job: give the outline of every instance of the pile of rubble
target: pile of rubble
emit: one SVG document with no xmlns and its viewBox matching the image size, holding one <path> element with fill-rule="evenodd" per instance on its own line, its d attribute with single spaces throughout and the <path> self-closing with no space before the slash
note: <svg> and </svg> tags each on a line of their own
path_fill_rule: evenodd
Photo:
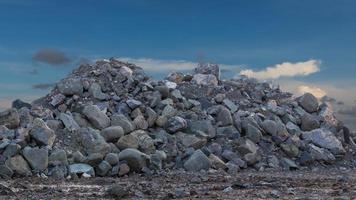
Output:
<svg viewBox="0 0 356 200">
<path fill-rule="evenodd" d="M 212 64 L 201 64 L 191 74 L 171 73 L 165 80 L 157 81 L 148 77 L 140 67 L 113 59 L 99 61 L 92 65 L 82 65 L 65 79 L 61 80 L 50 94 L 30 104 L 18 100 L 13 103 L 13 108 L 0 113 L 0 176 L 5 177 L 39 175 L 60 178 L 79 176 L 85 177 L 102 176 L 121 176 L 131 173 L 159 173 L 167 170 L 184 169 L 188 171 L 219 170 L 232 174 L 247 168 L 263 169 L 297 169 L 302 167 L 348 161 L 348 166 L 353 168 L 354 164 L 352 157 L 355 146 L 354 141 L 356 134 L 347 130 L 334 116 L 330 106 L 326 103 L 320 104 L 312 94 L 306 94 L 295 99 L 292 94 L 283 92 L 277 87 L 244 77 L 221 81 L 219 66 Z"/>
</svg>

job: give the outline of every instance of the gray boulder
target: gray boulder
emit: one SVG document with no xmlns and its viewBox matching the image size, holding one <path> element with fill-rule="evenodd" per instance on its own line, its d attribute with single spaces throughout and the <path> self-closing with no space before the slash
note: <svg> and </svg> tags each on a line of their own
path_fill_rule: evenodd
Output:
<svg viewBox="0 0 356 200">
<path fill-rule="evenodd" d="M 67 155 L 65 151 L 61 149 L 57 149 L 57 150 L 52 151 L 49 157 L 48 161 L 49 165 L 54 165 L 52 166 L 61 165 L 68 165 Z"/>
<path fill-rule="evenodd" d="M 129 148 L 138 149 L 139 147 L 139 145 L 138 138 L 132 135 L 133 134 L 127 134 L 129 135 L 125 135 L 121 137 L 120 138 L 116 144 L 117 147 L 121 150 L 123 150 Z"/>
<path fill-rule="evenodd" d="M 90 85 L 89 93 L 96 99 L 100 100 L 104 100 L 108 97 L 107 96 L 106 94 L 102 92 L 101 86 L 97 83 L 92 83 L 91 87 Z"/>
<path fill-rule="evenodd" d="M 67 113 L 61 113 L 59 117 L 59 118 L 63 123 L 66 128 L 70 131 L 78 130 L 80 127 L 76 121 L 74 119 L 71 113 L 65 114 Z"/>
<path fill-rule="evenodd" d="M 299 96 L 298 102 L 301 107 L 308 112 L 311 113 L 318 111 L 319 105 L 317 98 L 313 95 L 309 93 L 307 93 L 300 97 Z"/>
<path fill-rule="evenodd" d="M 275 121 L 271 120 L 267 120 L 263 121 L 261 125 L 265 132 L 270 135 L 274 136 L 277 135 L 277 125 Z"/>
<path fill-rule="evenodd" d="M 33 122 L 33 126 L 29 133 L 30 135 L 38 144 L 47 146 L 52 147 L 56 137 L 55 132 L 49 128 L 43 120 L 39 118 L 36 118 Z"/>
<path fill-rule="evenodd" d="M 33 148 L 29 147 L 25 147 L 23 150 L 23 155 L 30 165 L 33 170 L 38 171 L 42 171 L 48 168 L 48 150 L 44 148 L 41 148 L 41 149 L 37 147 Z"/>
<path fill-rule="evenodd" d="M 82 146 L 84 150 L 87 154 L 99 153 L 103 155 L 104 155 L 110 152 L 111 148 L 110 146 L 101 135 L 100 132 L 91 128 L 82 128 L 75 132 L 76 134 L 77 141 L 79 141 Z"/>
<path fill-rule="evenodd" d="M 301 117 L 301 129 L 304 131 L 310 131 L 316 129 L 320 127 L 320 123 L 318 117 L 315 116 L 307 113 L 305 114 Z"/>
<path fill-rule="evenodd" d="M 8 159 L 5 164 L 16 174 L 23 176 L 29 176 L 32 174 L 29 166 L 25 159 L 20 155 L 17 155 L 13 157 Z"/>
<path fill-rule="evenodd" d="M 106 128 L 101 131 L 101 135 L 104 137 L 105 141 L 110 142 L 117 142 L 119 138 L 120 138 L 124 135 L 124 131 L 122 127 L 118 126 L 113 126 Z"/>
<path fill-rule="evenodd" d="M 119 158 L 120 162 L 122 160 L 127 162 L 131 170 L 132 169 L 134 171 L 139 172 L 143 169 L 142 168 L 146 167 L 149 160 L 149 156 L 143 153 L 136 149 L 133 149 L 129 148 L 124 150 L 119 153 Z"/>
<path fill-rule="evenodd" d="M 114 114 L 111 118 L 111 125 L 114 126 L 119 126 L 123 128 L 125 134 L 129 133 L 135 130 L 135 128 L 134 124 L 123 115 L 121 114 Z"/>
<path fill-rule="evenodd" d="M 189 159 L 184 163 L 184 168 L 188 171 L 194 171 L 196 172 L 202 170 L 208 170 L 211 166 L 211 162 L 207 156 L 200 150 L 196 150 L 193 155 L 191 155 Z"/>
<path fill-rule="evenodd" d="M 84 107 L 83 112 L 83 113 L 88 119 L 95 128 L 100 129 L 100 130 L 108 127 L 109 125 L 110 127 L 110 118 L 97 107 L 99 106 L 93 105 L 88 105 Z"/>
<path fill-rule="evenodd" d="M 57 84 L 57 87 L 60 92 L 65 95 L 81 95 L 83 92 L 83 85 L 80 79 L 81 78 L 69 78 L 64 80 L 63 80 Z"/>
<path fill-rule="evenodd" d="M 324 129 L 315 129 L 315 130 L 303 133 L 302 136 L 303 139 L 311 142 L 317 146 L 328 149 L 329 150 L 334 154 L 344 154 L 345 152 L 345 150 L 341 143 L 333 133 L 328 130 Z"/>
<path fill-rule="evenodd" d="M 216 119 L 220 126 L 228 126 L 233 124 L 233 121 L 232 116 L 230 112 L 226 107 L 222 106 L 221 106 L 217 115 Z"/>
</svg>

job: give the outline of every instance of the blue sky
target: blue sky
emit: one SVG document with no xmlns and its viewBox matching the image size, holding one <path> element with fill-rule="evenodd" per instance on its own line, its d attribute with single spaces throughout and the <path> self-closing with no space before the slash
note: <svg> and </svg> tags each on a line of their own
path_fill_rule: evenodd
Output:
<svg viewBox="0 0 356 200">
<path fill-rule="evenodd" d="M 46 93 L 47 90 L 33 89 L 33 85 L 53 83 L 64 77 L 82 60 L 93 60 L 99 58 L 120 57 L 147 66 L 148 72 L 159 77 L 175 67 L 177 61 L 182 67 L 186 62 L 187 70 L 198 61 L 209 61 L 218 63 L 238 74 L 241 69 L 249 69 L 255 72 L 264 71 L 268 66 L 275 67 L 279 64 L 288 63 L 302 63 L 313 60 L 318 61 L 318 71 L 301 75 L 281 76 L 277 81 L 288 90 L 295 91 L 301 85 L 321 90 L 331 96 L 345 102 L 352 108 L 356 95 L 356 66 L 356 0 L 269 0 L 214 0 L 175 1 L 153 0 L 78 0 L 74 1 L 64 0 L 0 0 L 0 103 L 4 104 L 16 97 L 31 100 Z M 40 59 L 34 59 L 35 55 L 48 49 L 58 52 L 71 60 L 60 64 L 49 63 Z M 291 65 L 295 68 L 299 65 Z"/>
</svg>

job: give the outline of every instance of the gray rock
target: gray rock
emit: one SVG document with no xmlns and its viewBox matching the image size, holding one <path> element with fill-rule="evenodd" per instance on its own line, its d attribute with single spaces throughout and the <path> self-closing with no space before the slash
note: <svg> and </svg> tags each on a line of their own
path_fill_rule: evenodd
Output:
<svg viewBox="0 0 356 200">
<path fill-rule="evenodd" d="M 187 128 L 187 124 L 186 120 L 181 117 L 177 116 L 176 116 L 174 117 L 173 117 L 169 119 L 168 120 L 166 124 L 166 129 L 171 133 L 175 133 L 175 132 L 183 130 Z"/>
<path fill-rule="evenodd" d="M 37 147 L 33 148 L 29 147 L 25 147 L 23 150 L 23 155 L 30 165 L 33 170 L 38 171 L 42 171 L 48 168 L 48 150 L 45 148 L 41 148 L 41 149 Z"/>
<path fill-rule="evenodd" d="M 221 106 L 217 115 L 216 119 L 220 126 L 228 126 L 233 124 L 233 120 L 230 112 L 226 107 L 222 106 Z"/>
<path fill-rule="evenodd" d="M 118 114 L 114 114 L 111 118 L 111 125 L 114 126 L 119 126 L 123 128 L 125 134 L 129 133 L 135 130 L 135 127 L 131 121 L 127 119 L 124 115 Z"/>
<path fill-rule="evenodd" d="M 320 127 L 320 123 L 318 118 L 317 117 L 310 114 L 307 114 L 307 113 L 303 115 L 301 119 L 301 129 L 304 131 L 310 131 L 316 129 Z"/>
<path fill-rule="evenodd" d="M 223 170 L 227 169 L 226 163 L 223 161 L 217 156 L 213 154 L 210 154 L 209 157 L 208 157 L 212 165 L 212 168 L 217 169 L 225 169 Z"/>
<path fill-rule="evenodd" d="M 126 101 L 126 104 L 133 110 L 142 105 L 142 102 L 139 101 L 134 99 L 130 99 Z"/>
<path fill-rule="evenodd" d="M 194 134 L 198 134 L 198 132 L 204 132 L 210 138 L 214 138 L 216 135 L 216 130 L 214 126 L 212 125 L 211 121 L 207 120 L 203 120 L 201 121 L 188 121 L 188 133 Z"/>
<path fill-rule="evenodd" d="M 194 73 L 199 74 L 209 74 L 213 75 L 218 79 L 216 80 L 220 80 L 220 69 L 218 65 L 217 64 L 207 63 L 199 63 L 198 67 L 194 69 Z"/>
<path fill-rule="evenodd" d="M 300 97 L 299 96 L 298 102 L 303 109 L 310 113 L 316 112 L 318 110 L 319 106 L 319 104 L 317 98 L 313 95 L 309 93 L 307 93 Z"/>
<path fill-rule="evenodd" d="M 191 155 L 189 159 L 184 163 L 184 168 L 188 171 L 194 171 L 196 172 L 202 170 L 208 170 L 211 166 L 211 162 L 207 156 L 200 150 L 196 150 L 193 155 Z"/>
<path fill-rule="evenodd" d="M 136 117 L 133 122 L 136 128 L 139 129 L 145 130 L 148 129 L 149 124 L 148 123 L 145 119 L 144 116 L 140 115 Z"/>
<path fill-rule="evenodd" d="M 61 104 L 65 101 L 66 96 L 61 93 L 60 93 L 58 94 L 57 94 L 51 97 L 52 100 L 51 100 L 50 104 L 55 107 Z"/>
<path fill-rule="evenodd" d="M 17 155 L 13 157 L 8 159 L 5 164 L 16 174 L 23 176 L 29 176 L 32 174 L 29 166 L 25 159 L 20 155 Z"/>
<path fill-rule="evenodd" d="M 85 163 L 86 163 L 92 166 L 96 166 L 100 164 L 103 160 L 103 154 L 99 153 L 92 153 L 85 158 Z"/>
<path fill-rule="evenodd" d="M 311 142 L 317 146 L 328 149 L 329 150 L 334 154 L 344 154 L 345 152 L 345 150 L 341 143 L 333 133 L 328 130 L 324 129 L 315 129 L 315 130 L 303 133 L 302 136 L 303 139 Z"/>
<path fill-rule="evenodd" d="M 21 151 L 21 146 L 17 144 L 13 143 L 11 143 L 8 145 L 7 146 L 5 150 L 5 151 L 1 154 L 7 158 L 14 156 L 19 153 L 20 149 Z"/>
<path fill-rule="evenodd" d="M 309 144 L 309 151 L 313 159 L 320 161 L 323 161 L 327 163 L 333 163 L 336 159 L 334 155 L 329 151 L 326 149 L 318 147 L 312 144 Z"/>
<path fill-rule="evenodd" d="M 52 147 L 56 137 L 55 132 L 49 128 L 43 120 L 39 118 L 36 118 L 33 122 L 33 126 L 29 133 L 30 135 L 38 144 L 47 146 Z"/>
<path fill-rule="evenodd" d="M 94 127 L 101 130 L 110 126 L 110 118 L 104 113 L 95 105 L 88 105 L 84 107 L 83 112 L 83 113 L 88 119 Z"/>
<path fill-rule="evenodd" d="M 154 126 L 156 119 L 157 121 L 158 115 L 152 108 L 148 107 L 146 107 L 145 113 L 146 113 L 148 118 L 147 119 L 148 126 L 150 127 Z"/>
<path fill-rule="evenodd" d="M 13 174 L 14 173 L 12 169 L 5 165 L 0 165 L 0 177 L 5 178 L 11 178 Z"/>
<path fill-rule="evenodd" d="M 134 149 L 129 148 L 124 150 L 119 153 L 119 159 L 120 161 L 123 160 L 127 162 L 131 170 L 132 169 L 134 171 L 139 172 L 143 169 L 142 168 L 146 167 L 149 159 L 149 156 L 135 149 Z"/>
<path fill-rule="evenodd" d="M 21 100 L 21 99 L 17 99 L 13 101 L 12 104 L 12 108 L 18 109 L 18 110 L 24 107 L 30 109 L 31 109 L 32 105 L 31 107 L 31 104 L 28 103 Z"/>
<path fill-rule="evenodd" d="M 124 135 L 124 131 L 122 127 L 118 126 L 113 126 L 106 128 L 101 131 L 101 135 L 104 137 L 105 141 L 110 142 L 116 142 Z"/>
<path fill-rule="evenodd" d="M 107 99 L 107 95 L 106 94 L 102 92 L 101 86 L 97 83 L 94 82 L 90 87 L 89 92 L 94 98 L 99 100 L 103 100 Z"/>
<path fill-rule="evenodd" d="M 229 150 L 224 150 L 221 156 L 228 161 L 230 161 L 237 165 L 238 166 L 242 168 L 245 168 L 246 166 L 246 162 L 241 159 L 237 154 Z"/>
<path fill-rule="evenodd" d="M 252 141 L 256 143 L 260 142 L 261 138 L 262 138 L 262 134 L 260 130 L 256 127 L 250 124 L 249 123 L 247 129 L 246 134 L 247 138 L 248 138 Z"/>
<path fill-rule="evenodd" d="M 117 147 L 121 150 L 123 150 L 129 148 L 138 149 L 139 147 L 138 138 L 134 136 L 131 134 L 127 135 L 125 135 L 120 138 L 116 144 Z"/>
<path fill-rule="evenodd" d="M 93 167 L 90 166 L 90 165 L 82 163 L 76 163 L 78 164 L 73 164 L 69 165 L 69 173 L 72 174 L 83 174 L 85 173 L 91 175 L 93 177 L 95 176 L 95 172 L 93 168 Z"/>
<path fill-rule="evenodd" d="M 64 80 L 63 80 L 57 84 L 57 87 L 60 92 L 65 95 L 81 95 L 83 92 L 83 85 L 80 79 L 81 78 L 69 78 Z"/>
<path fill-rule="evenodd" d="M 263 121 L 261 125 L 265 132 L 268 134 L 273 135 L 271 136 L 277 135 L 277 125 L 275 121 L 270 120 L 266 120 L 264 121 Z"/>
<path fill-rule="evenodd" d="M 119 162 L 118 155 L 114 153 L 110 153 L 105 156 L 105 161 L 107 161 L 111 166 L 115 166 Z"/>
<path fill-rule="evenodd" d="M 288 132 L 292 135 L 296 135 L 299 136 L 303 133 L 302 132 L 298 126 L 291 122 L 289 122 L 286 124 L 286 128 Z"/>
<path fill-rule="evenodd" d="M 283 168 L 290 170 L 295 170 L 299 168 L 299 167 L 293 160 L 286 158 L 281 158 L 280 163 Z"/>
<path fill-rule="evenodd" d="M 55 166 L 58 165 L 66 165 L 64 166 L 68 165 L 67 155 L 65 151 L 61 149 L 57 149 L 57 150 L 52 151 L 50 155 L 48 160 L 50 166 L 51 165 Z"/>
<path fill-rule="evenodd" d="M 97 175 L 101 176 L 105 176 L 109 171 L 112 167 L 108 162 L 104 160 L 104 161 L 101 162 L 96 169 L 96 171 Z"/>
<path fill-rule="evenodd" d="M 230 109 L 231 113 L 235 113 L 238 109 L 238 107 L 235 103 L 228 99 L 224 99 L 223 102 L 226 106 Z"/>
<path fill-rule="evenodd" d="M 155 148 L 154 141 L 147 133 L 146 131 L 141 130 L 137 130 L 129 134 L 136 138 L 137 142 L 138 140 L 139 150 L 143 152 L 143 153 L 150 154 L 154 152 L 155 152 Z"/>
<path fill-rule="evenodd" d="M 8 128 L 13 129 L 19 127 L 20 123 L 20 117 L 16 109 L 13 108 L 2 112 L 0 112 L 0 125 L 4 125 Z"/>
<path fill-rule="evenodd" d="M 183 145 L 183 146 L 187 148 L 191 147 L 195 149 L 199 149 L 204 147 L 206 145 L 207 141 L 207 139 L 205 138 L 199 138 L 193 135 L 189 135 L 181 132 L 178 132 L 175 136 L 177 137 L 178 141 L 180 141 Z"/>
<path fill-rule="evenodd" d="M 217 86 L 218 84 L 218 80 L 215 75 L 209 74 L 195 74 L 193 77 L 192 81 L 197 84 L 199 85 L 212 86 Z"/>
<path fill-rule="evenodd" d="M 82 128 L 75 132 L 76 133 L 76 137 L 82 146 L 84 150 L 87 154 L 100 153 L 101 155 L 105 155 L 110 152 L 111 148 L 110 146 L 101 135 L 99 131 L 89 128 Z"/>
<path fill-rule="evenodd" d="M 77 151 L 72 154 L 73 160 L 75 163 L 81 163 L 85 161 L 85 156 L 79 151 Z"/>
<path fill-rule="evenodd" d="M 163 116 L 169 118 L 175 116 L 177 114 L 177 110 L 173 107 L 170 105 L 166 105 L 161 114 Z"/>
<path fill-rule="evenodd" d="M 242 138 L 241 138 L 237 140 L 236 144 L 236 148 L 240 154 L 241 153 L 243 155 L 250 153 L 256 153 L 258 149 L 257 145 L 255 143 L 248 139 Z"/>
<path fill-rule="evenodd" d="M 129 195 L 129 191 L 122 186 L 123 185 L 115 184 L 117 185 L 113 185 L 108 188 L 107 193 L 108 194 L 111 196 L 116 197 L 114 198 L 120 199 L 128 195 Z"/>
<path fill-rule="evenodd" d="M 80 127 L 74 119 L 71 113 L 65 114 L 66 113 L 61 113 L 59 117 L 59 118 L 63 123 L 66 128 L 70 131 L 78 130 Z"/>
</svg>

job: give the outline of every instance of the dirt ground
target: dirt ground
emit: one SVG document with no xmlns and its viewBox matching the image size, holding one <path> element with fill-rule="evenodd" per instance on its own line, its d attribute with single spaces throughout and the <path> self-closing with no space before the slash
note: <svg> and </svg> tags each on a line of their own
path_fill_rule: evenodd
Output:
<svg viewBox="0 0 356 200">
<path fill-rule="evenodd" d="M 146 176 L 140 175 L 130 175 L 129 177 L 115 178 L 91 178 L 87 179 L 83 178 L 75 180 L 55 180 L 47 178 L 33 178 L 4 180 L 0 180 L 0 199 L 4 199 L 8 200 L 13 199 L 68 199 L 72 200 L 77 199 L 277 199 L 356 199 L 356 170 L 328 170 L 312 171 L 307 171 L 260 172 L 250 171 L 245 171 L 241 172 L 235 176 L 231 176 L 223 172 L 203 173 L 172 172 L 159 175 Z"/>
</svg>

